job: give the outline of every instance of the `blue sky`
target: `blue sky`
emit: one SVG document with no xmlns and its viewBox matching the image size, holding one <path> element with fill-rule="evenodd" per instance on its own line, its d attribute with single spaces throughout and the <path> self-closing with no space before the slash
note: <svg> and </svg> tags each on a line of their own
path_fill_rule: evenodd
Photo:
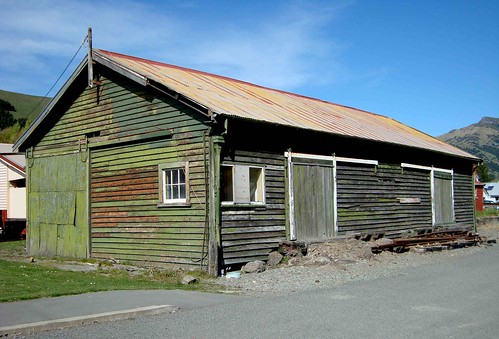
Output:
<svg viewBox="0 0 499 339">
<path fill-rule="evenodd" d="M 477 122 L 484 116 L 499 117 L 499 1 L 419 0 L 257 1 L 161 1 L 105 0 L 96 1 L 0 0 L 0 89 L 34 95 L 44 96 L 57 79 L 81 44 L 90 25 L 93 29 L 93 47 L 103 49 L 210 72 L 270 87 L 289 91 L 385 115 L 435 136 Z M 64 77 L 69 76 L 86 52 L 83 48 Z M 62 85 L 62 80 L 48 96 L 54 96 Z"/>
</svg>

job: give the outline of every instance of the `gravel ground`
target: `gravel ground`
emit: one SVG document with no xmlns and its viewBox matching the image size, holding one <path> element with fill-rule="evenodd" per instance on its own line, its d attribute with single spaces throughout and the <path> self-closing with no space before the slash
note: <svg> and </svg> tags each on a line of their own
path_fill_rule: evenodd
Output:
<svg viewBox="0 0 499 339">
<path fill-rule="evenodd" d="M 269 268 L 261 273 L 241 274 L 240 278 L 219 277 L 218 283 L 234 293 L 241 293 L 247 295 L 284 294 L 312 289 L 325 288 L 358 280 L 368 280 L 400 274 L 407 268 L 444 262 L 463 256 L 475 254 L 488 249 L 490 245 L 482 245 L 450 250 L 444 250 L 436 252 L 426 252 L 420 253 L 413 251 L 402 253 L 383 252 L 376 255 L 366 254 L 366 248 L 369 244 L 360 240 L 348 239 L 317 245 L 309 249 L 307 256 L 296 260 L 291 260 L 286 264 L 282 264 L 276 268 Z M 478 233 L 490 239 L 499 239 L 499 225 L 483 225 Z"/>
</svg>

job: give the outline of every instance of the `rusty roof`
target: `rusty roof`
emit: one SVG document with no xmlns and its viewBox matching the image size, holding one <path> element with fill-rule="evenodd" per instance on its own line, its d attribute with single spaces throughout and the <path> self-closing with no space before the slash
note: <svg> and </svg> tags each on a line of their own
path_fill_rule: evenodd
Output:
<svg viewBox="0 0 499 339">
<path fill-rule="evenodd" d="M 145 85 L 156 82 L 215 114 L 242 118 L 346 136 L 425 149 L 467 158 L 477 160 L 477 157 L 388 117 L 341 105 L 284 91 L 269 88 L 230 78 L 172 65 L 98 49 L 93 49 L 94 61 L 109 67 L 134 80 Z M 19 146 L 23 137 L 14 146 Z M 84 65 L 79 66 L 79 72 Z"/>
<path fill-rule="evenodd" d="M 132 73 L 145 79 L 155 81 L 184 96 L 213 112 L 217 114 L 255 120 L 318 131 L 377 141 L 404 145 L 419 148 L 475 159 L 476 157 L 420 131 L 403 124 L 391 118 L 358 109 L 283 91 L 260 86 L 246 82 L 204 72 L 116 53 L 102 50 L 94 50 L 94 56 L 100 57 L 122 67 Z"/>
</svg>

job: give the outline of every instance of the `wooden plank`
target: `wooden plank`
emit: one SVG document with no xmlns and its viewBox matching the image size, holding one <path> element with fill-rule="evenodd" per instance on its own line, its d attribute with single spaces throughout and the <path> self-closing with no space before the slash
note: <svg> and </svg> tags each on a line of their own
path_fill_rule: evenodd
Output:
<svg viewBox="0 0 499 339">
<path fill-rule="evenodd" d="M 284 184 L 284 170 L 280 170 L 284 163 L 284 158 L 282 154 L 249 151 L 245 149 L 237 148 L 230 159 L 224 157 L 223 162 L 229 164 L 239 164 L 263 167 L 265 172 L 265 187 L 266 205 L 261 207 L 222 206 L 221 226 L 222 246 L 222 261 L 225 265 L 229 262 L 247 262 L 248 258 L 260 258 L 262 251 L 268 254 L 269 246 L 277 248 L 279 241 L 285 240 L 285 225 L 286 221 L 284 201 L 285 197 Z M 248 255 L 248 249 L 234 247 L 234 243 L 239 245 L 250 244 L 252 253 L 257 255 Z M 281 166 L 277 171 L 273 166 Z"/>
</svg>

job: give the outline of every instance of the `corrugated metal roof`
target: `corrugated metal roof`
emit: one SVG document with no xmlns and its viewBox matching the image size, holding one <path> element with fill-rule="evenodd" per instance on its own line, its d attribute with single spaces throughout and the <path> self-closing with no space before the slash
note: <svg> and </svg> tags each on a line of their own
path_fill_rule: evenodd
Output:
<svg viewBox="0 0 499 339">
<path fill-rule="evenodd" d="M 474 156 L 413 128 L 387 117 L 361 110 L 287 92 L 268 88 L 237 80 L 212 74 L 116 53 L 102 50 L 94 50 L 94 56 L 112 63 L 137 77 L 155 81 L 184 96 L 215 113 L 224 115 L 256 120 L 283 125 L 377 141 L 398 144 L 440 152 L 475 159 L 479 159 Z"/>
</svg>

